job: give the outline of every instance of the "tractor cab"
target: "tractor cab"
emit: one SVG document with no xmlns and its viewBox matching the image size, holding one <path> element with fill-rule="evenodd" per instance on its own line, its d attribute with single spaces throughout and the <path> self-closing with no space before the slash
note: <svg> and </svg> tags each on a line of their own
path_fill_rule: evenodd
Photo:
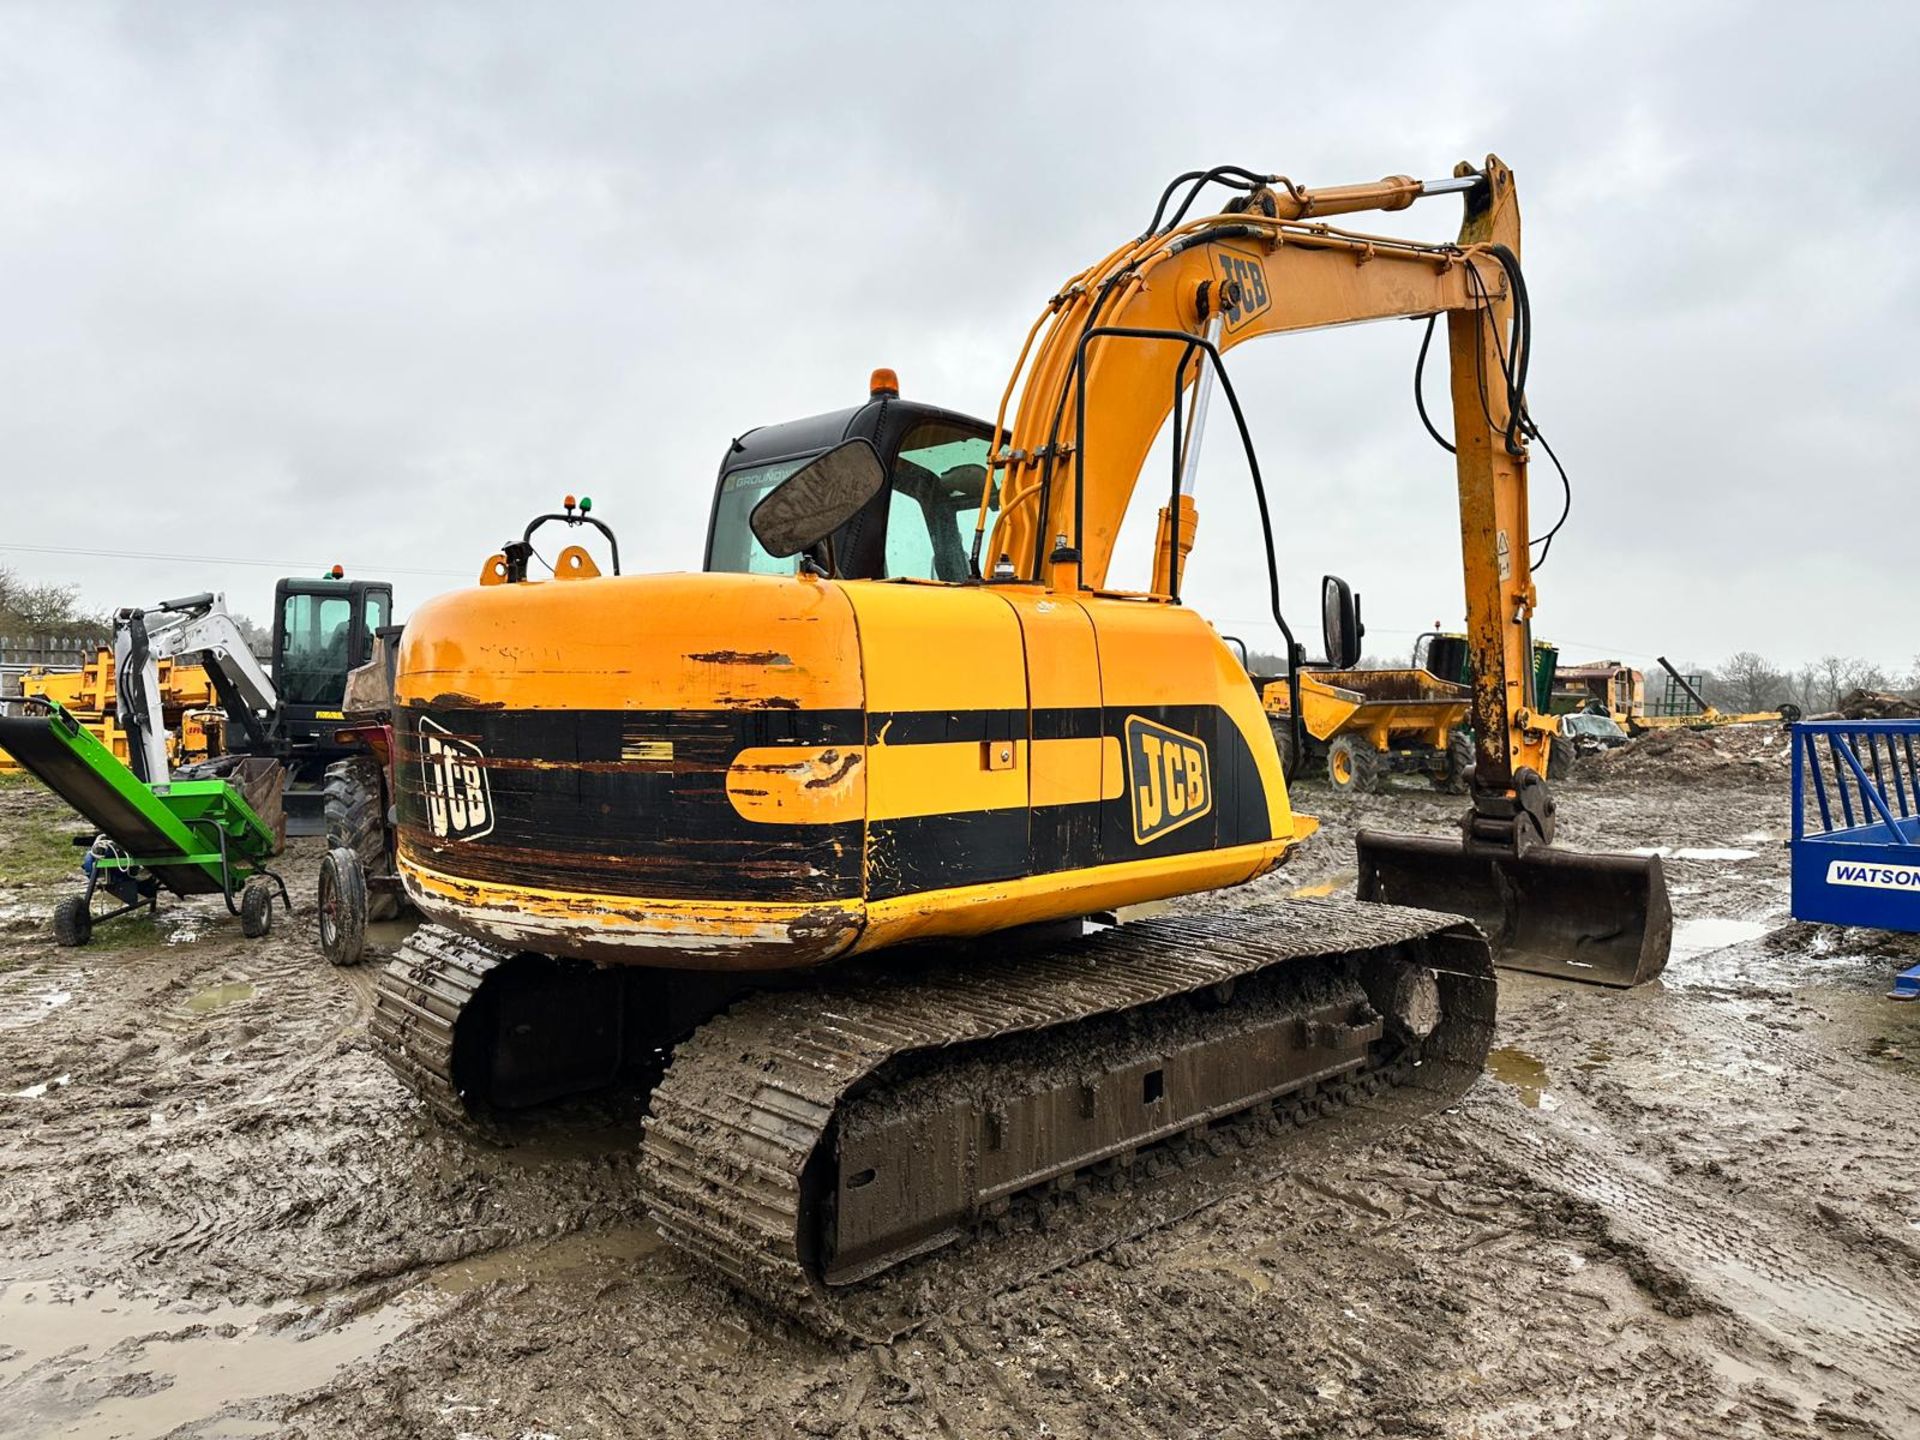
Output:
<svg viewBox="0 0 1920 1440">
<path fill-rule="evenodd" d="M 392 621 L 392 588 L 388 582 L 346 579 L 337 565 L 330 575 L 318 578 L 288 577 L 276 583 L 272 646 L 272 676 L 280 701 L 279 723 L 283 739 L 293 743 L 328 741 L 342 716 L 342 701 L 349 671 L 369 662 L 375 633 Z"/>
<path fill-rule="evenodd" d="M 975 418 L 901 398 L 893 371 L 876 370 L 867 404 L 752 430 L 732 442 L 719 470 L 703 567 L 710 572 L 794 574 L 805 556 L 771 556 L 753 533 L 748 518 L 767 493 L 814 458 L 849 440 L 870 442 L 887 476 L 877 493 L 825 541 L 815 562 L 846 579 L 917 579 L 959 583 L 971 578 L 970 554 L 986 471 L 993 426 Z M 1000 503 L 997 491 L 989 497 L 987 525 L 990 532 Z"/>
</svg>

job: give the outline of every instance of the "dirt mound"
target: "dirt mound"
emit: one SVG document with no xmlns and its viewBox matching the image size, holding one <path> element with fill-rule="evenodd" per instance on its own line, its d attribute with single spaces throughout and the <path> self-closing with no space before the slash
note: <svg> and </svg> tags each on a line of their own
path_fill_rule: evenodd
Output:
<svg viewBox="0 0 1920 1440">
<path fill-rule="evenodd" d="M 1894 693 L 1856 689 L 1844 697 L 1839 704 L 1838 713 L 1845 718 L 1859 720 L 1920 718 L 1920 702 Z"/>
<path fill-rule="evenodd" d="M 1791 747 L 1776 727 L 1747 725 L 1697 729 L 1679 728 L 1650 731 L 1619 747 L 1581 760 L 1580 776 L 1601 781 L 1630 779 L 1639 781 L 1677 779 L 1698 782 L 1741 785 L 1785 779 Z"/>
</svg>

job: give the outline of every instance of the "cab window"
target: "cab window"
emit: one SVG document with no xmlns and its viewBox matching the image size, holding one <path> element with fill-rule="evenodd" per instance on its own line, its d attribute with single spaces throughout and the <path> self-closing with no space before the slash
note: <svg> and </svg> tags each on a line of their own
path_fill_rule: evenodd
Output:
<svg viewBox="0 0 1920 1440">
<path fill-rule="evenodd" d="M 388 611 L 390 598 L 384 591 L 370 590 L 365 593 L 365 632 L 370 641 L 379 629 L 388 624 Z"/>
<path fill-rule="evenodd" d="M 892 471 L 884 559 L 886 577 L 962 582 L 969 578 L 969 557 L 986 474 L 989 439 L 975 429 L 940 420 L 918 424 L 904 438 Z M 998 491 L 990 495 L 987 522 L 990 531 L 998 509 Z"/>
<path fill-rule="evenodd" d="M 282 699 L 299 705 L 339 705 L 349 664 L 351 601 L 344 595 L 291 594 L 286 597 L 283 614 L 284 649 L 275 668 L 274 681 Z"/>
<path fill-rule="evenodd" d="M 728 473 L 722 481 L 713 530 L 713 544 L 709 567 L 714 572 L 793 575 L 797 571 L 798 557 L 775 558 L 768 554 L 753 534 L 749 522 L 750 514 L 763 496 L 814 457 L 806 455 L 737 470 Z"/>
</svg>

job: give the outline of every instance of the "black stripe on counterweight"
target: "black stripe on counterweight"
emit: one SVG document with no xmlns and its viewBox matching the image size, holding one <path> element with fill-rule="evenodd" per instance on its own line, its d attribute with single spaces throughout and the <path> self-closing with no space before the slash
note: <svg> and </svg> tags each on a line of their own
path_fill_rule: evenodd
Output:
<svg viewBox="0 0 1920 1440">
<path fill-rule="evenodd" d="M 737 813 L 726 791 L 727 773 L 742 750 L 761 747 L 859 745 L 865 716 L 858 710 L 739 709 L 720 711 L 507 710 L 428 705 L 408 707 L 396 717 L 396 807 L 407 842 L 425 863 L 471 879 L 501 884 L 542 885 L 640 897 L 790 901 L 855 898 L 861 893 L 863 822 L 786 825 L 756 824 Z M 418 734 L 422 717 L 433 720 L 452 740 L 479 748 L 491 802 L 492 830 L 472 839 L 438 839 L 431 834 Z M 663 744 L 671 744 L 671 759 L 634 759 Z"/>
<path fill-rule="evenodd" d="M 962 709 L 939 711 L 874 711 L 868 715 L 867 730 L 868 744 L 907 745 L 1025 739 L 1030 725 L 1033 740 L 1097 738 L 1103 733 L 1103 713 L 1099 707 L 1042 707 L 1030 711 L 1018 708 Z"/>
<path fill-rule="evenodd" d="M 1103 711 L 1098 707 L 1053 707 L 1032 710 L 1032 737 L 1035 741 L 1067 739 L 1099 738 L 1103 733 Z"/>
<path fill-rule="evenodd" d="M 868 822 L 868 899 L 879 900 L 934 890 L 1016 878 L 1030 873 L 1027 809 L 1020 808 L 908 817 Z"/>
</svg>

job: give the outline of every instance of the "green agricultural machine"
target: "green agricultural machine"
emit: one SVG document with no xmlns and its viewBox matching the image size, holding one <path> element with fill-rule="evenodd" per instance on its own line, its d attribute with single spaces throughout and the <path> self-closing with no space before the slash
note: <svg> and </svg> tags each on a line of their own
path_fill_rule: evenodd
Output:
<svg viewBox="0 0 1920 1440">
<path fill-rule="evenodd" d="M 59 902 L 53 914 L 54 937 L 64 946 L 86 945 L 96 924 L 144 908 L 155 911 L 161 889 L 180 895 L 220 894 L 249 938 L 269 933 L 274 895 L 291 911 L 285 883 L 267 866 L 284 841 L 283 768 L 276 759 L 229 756 L 221 774 L 148 785 L 57 702 L 23 701 L 30 713 L 0 717 L 0 746 L 97 828 L 92 838 L 75 838 L 86 849 L 81 861 L 86 890 Z M 119 906 L 95 915 L 94 895 L 103 888 Z"/>
</svg>

